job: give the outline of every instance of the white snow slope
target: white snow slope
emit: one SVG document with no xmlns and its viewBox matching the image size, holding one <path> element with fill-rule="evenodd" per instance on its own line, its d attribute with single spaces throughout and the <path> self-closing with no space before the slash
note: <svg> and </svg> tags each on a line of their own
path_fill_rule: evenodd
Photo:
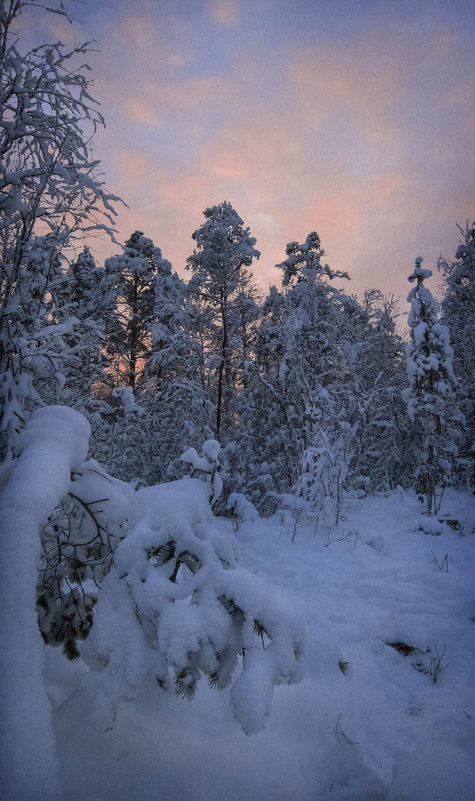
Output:
<svg viewBox="0 0 475 801">
<path fill-rule="evenodd" d="M 85 665 L 66 663 L 59 650 L 47 649 L 47 687 L 53 703 L 60 776 L 68 801 L 469 801 L 475 800 L 475 546 L 473 498 L 468 493 L 447 492 L 440 517 L 463 522 L 460 531 L 423 515 L 415 496 L 399 492 L 351 503 L 340 531 L 331 533 L 302 526 L 291 530 L 285 517 L 246 521 L 237 532 L 243 565 L 272 583 L 279 597 L 308 624 L 304 680 L 297 685 L 277 688 L 265 731 L 246 737 L 235 723 L 226 693 L 210 689 L 202 679 L 193 702 L 183 701 L 157 689 L 119 707 L 114 727 L 104 732 L 94 727 L 94 696 L 86 692 Z M 222 519 L 216 523 L 232 536 L 231 522 Z"/>
</svg>

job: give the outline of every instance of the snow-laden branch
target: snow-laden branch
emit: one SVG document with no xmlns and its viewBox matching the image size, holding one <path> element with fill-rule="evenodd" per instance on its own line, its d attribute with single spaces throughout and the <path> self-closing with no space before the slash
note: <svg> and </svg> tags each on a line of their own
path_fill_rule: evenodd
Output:
<svg viewBox="0 0 475 801">
<path fill-rule="evenodd" d="M 90 428 L 85 418 L 70 408 L 58 406 L 37 409 L 17 440 L 18 459 L 10 462 L 10 477 L 0 497 L 1 644 L 0 657 L 2 723 L 1 739 L 2 755 L 2 797 L 7 801 L 30 799 L 37 801 L 56 801 L 59 796 L 55 765 L 55 750 L 50 709 L 42 677 L 43 652 L 44 647 L 38 627 L 36 608 L 36 589 L 40 552 L 40 529 L 61 498 L 69 491 L 71 471 L 78 469 L 86 457 Z"/>
<path fill-rule="evenodd" d="M 209 505 L 209 484 L 198 479 L 186 479 L 139 490 L 131 503 L 129 520 L 130 532 L 117 548 L 114 566 L 104 581 L 101 595 L 96 606 L 94 626 L 80 653 L 98 675 L 88 677 L 95 692 L 94 702 L 102 725 L 109 725 L 116 700 L 134 698 L 150 685 L 173 689 L 177 694 L 192 698 L 201 675 L 207 676 L 211 685 L 222 688 L 232 683 L 230 701 L 236 719 L 245 733 L 252 734 L 263 728 L 266 716 L 270 713 L 274 685 L 297 682 L 301 677 L 305 632 L 303 624 L 278 600 L 270 587 L 238 564 L 234 536 L 222 532 L 217 526 Z"/>
</svg>

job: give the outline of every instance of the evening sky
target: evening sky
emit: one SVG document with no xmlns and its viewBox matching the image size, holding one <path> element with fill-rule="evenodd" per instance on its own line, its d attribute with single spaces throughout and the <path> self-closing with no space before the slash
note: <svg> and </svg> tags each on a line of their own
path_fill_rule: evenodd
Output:
<svg viewBox="0 0 475 801">
<path fill-rule="evenodd" d="M 35 35 L 55 36 L 65 41 L 95 39 L 98 52 L 90 53 L 94 97 L 98 99 L 108 127 L 95 138 L 95 155 L 100 158 L 108 187 L 128 204 L 118 218 L 119 240 L 123 241 L 137 228 L 153 239 L 180 274 L 193 248 L 192 233 L 203 221 L 202 210 L 224 200 L 231 202 L 256 238 L 261 257 L 252 270 L 263 291 L 280 278 L 273 266 L 284 258 L 286 242 L 304 240 L 309 231 L 318 230 L 330 266 L 350 272 L 352 291 L 359 294 L 372 285 L 405 298 L 415 257 L 424 256 L 424 266 L 434 270 L 439 252 L 453 256 L 460 236 L 456 226 L 475 216 L 474 82 L 475 22 L 472 2 L 423 0 L 385 2 L 344 0 L 157 0 L 93 0 L 70 5 L 78 21 L 70 27 L 60 17 L 35 13 Z M 100 260 L 118 251 L 116 245 L 93 242 Z M 441 279 L 435 275 L 433 290 Z"/>
</svg>

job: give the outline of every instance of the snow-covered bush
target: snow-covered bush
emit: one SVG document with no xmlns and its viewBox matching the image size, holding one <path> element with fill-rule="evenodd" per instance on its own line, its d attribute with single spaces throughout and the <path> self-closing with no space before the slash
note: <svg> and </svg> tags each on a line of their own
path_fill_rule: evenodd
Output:
<svg viewBox="0 0 475 801">
<path fill-rule="evenodd" d="M 315 444 L 305 450 L 301 464 L 301 473 L 295 488 L 295 495 L 308 503 L 308 515 L 316 520 L 316 524 L 339 525 L 343 500 L 345 496 L 344 483 L 348 468 L 348 464 L 352 455 L 351 441 L 354 437 L 354 430 L 346 423 L 341 423 L 341 430 L 333 442 L 324 430 L 314 432 Z"/>
<path fill-rule="evenodd" d="M 230 702 L 236 719 L 247 735 L 259 731 L 270 711 L 273 689 L 276 684 L 297 682 L 301 676 L 301 661 L 305 636 L 304 628 L 276 599 L 272 590 L 238 565 L 234 537 L 229 533 L 223 534 L 214 521 L 210 506 L 210 484 L 195 478 L 185 479 L 139 490 L 131 503 L 129 536 L 117 547 L 114 566 L 104 581 L 90 637 L 81 650 L 83 658 L 94 670 L 101 671 L 100 696 L 110 715 L 116 699 L 132 699 L 149 685 L 168 689 L 174 687 L 176 693 L 191 699 L 201 675 L 207 676 L 211 685 L 221 689 L 230 684 L 239 661 L 242 670 L 231 688 Z M 194 452 L 187 454 L 196 467 L 207 467 Z M 209 462 L 215 456 L 208 445 Z"/>
</svg>

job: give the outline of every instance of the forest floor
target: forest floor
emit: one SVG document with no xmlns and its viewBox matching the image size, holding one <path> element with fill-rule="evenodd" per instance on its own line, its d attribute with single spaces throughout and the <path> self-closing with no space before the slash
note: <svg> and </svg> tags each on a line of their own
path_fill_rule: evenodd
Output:
<svg viewBox="0 0 475 801">
<path fill-rule="evenodd" d="M 91 723 L 93 698 L 86 693 L 86 667 L 80 662 L 68 663 L 58 649 L 47 648 L 46 680 L 53 707 L 61 777 L 68 801 L 449 801 L 474 801 L 475 790 L 475 504 L 469 493 L 447 491 L 439 517 L 425 517 L 414 494 L 399 492 L 348 502 L 338 531 L 290 524 L 288 516 L 247 520 L 236 532 L 243 564 L 273 586 L 277 595 L 304 619 L 308 629 L 304 679 L 297 685 L 277 687 L 265 730 L 251 737 L 244 735 L 234 721 L 227 691 L 216 692 L 203 679 L 191 703 L 154 688 L 135 701 L 119 705 L 114 727 L 102 732 Z M 222 519 L 217 523 L 232 534 L 232 522 Z"/>
</svg>

